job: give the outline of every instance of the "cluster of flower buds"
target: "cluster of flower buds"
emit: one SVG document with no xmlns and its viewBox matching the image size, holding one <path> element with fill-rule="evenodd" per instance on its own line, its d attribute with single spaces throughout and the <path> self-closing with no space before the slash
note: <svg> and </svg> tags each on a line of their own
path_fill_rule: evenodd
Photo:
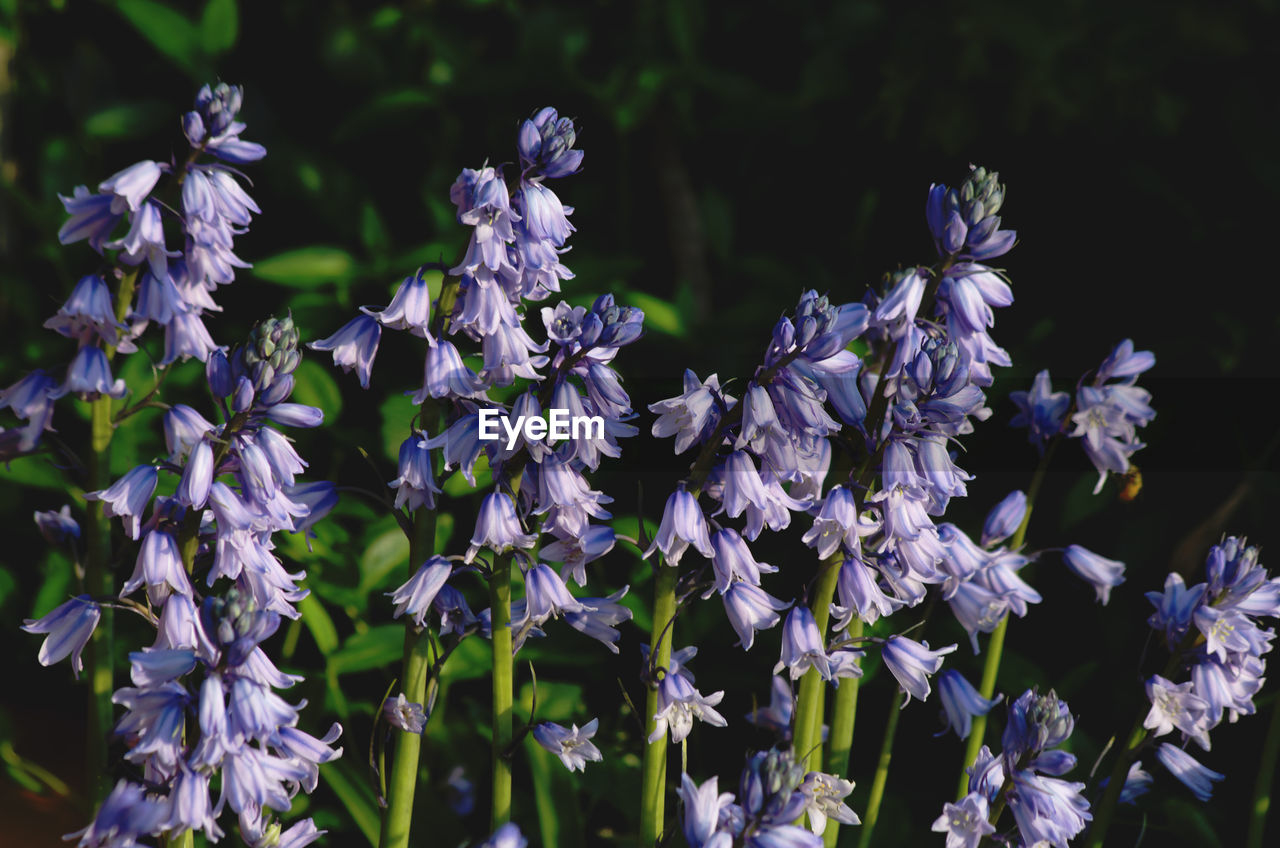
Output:
<svg viewBox="0 0 1280 848">
<path fill-rule="evenodd" d="M 996 756 L 984 745 L 974 763 L 969 769 L 969 793 L 958 803 L 948 803 L 931 829 L 947 834 L 947 846 L 977 846 L 983 838 L 996 832 L 995 822 L 989 820 L 992 813 L 1006 803 L 1014 817 L 1020 844 L 1066 846 L 1092 819 L 1087 799 L 1082 794 L 1085 784 L 1063 780 L 1059 777 L 1075 767 L 1077 757 L 1059 748 L 1069 738 L 1075 726 L 1067 705 L 1051 690 L 1046 696 L 1031 688 L 1010 704 L 1001 756 Z"/>
</svg>

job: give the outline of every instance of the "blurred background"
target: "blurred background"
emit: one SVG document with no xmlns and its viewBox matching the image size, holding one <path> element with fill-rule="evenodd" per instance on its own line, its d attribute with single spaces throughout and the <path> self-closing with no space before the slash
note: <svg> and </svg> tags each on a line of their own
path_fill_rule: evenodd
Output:
<svg viewBox="0 0 1280 848">
<path fill-rule="evenodd" d="M 235 247 L 249 263 L 206 322 L 218 343 L 235 344 L 258 318 L 291 310 L 306 339 L 329 336 L 364 304 L 385 304 L 398 282 L 424 261 L 454 261 L 466 244 L 447 191 L 460 168 L 514 161 L 517 123 L 546 104 L 578 119 L 585 170 L 554 188 L 576 210 L 566 298 L 581 303 L 604 291 L 646 311 L 649 334 L 616 360 L 647 435 L 649 403 L 678 393 L 683 369 L 742 380 L 754 370 L 774 322 L 807 287 L 855 301 L 886 272 L 933 257 L 923 206 L 931 182 L 960 183 L 972 162 L 998 170 L 1008 187 L 1003 219 L 1022 239 L 1004 261 L 1017 298 L 992 333 L 1014 358 L 989 393 L 994 416 L 967 440 L 961 466 L 978 476 L 947 517 L 970 530 L 1009 489 L 1026 486 L 1035 463 L 1006 398 L 1045 367 L 1065 390 L 1127 336 L 1159 359 L 1143 380 L 1159 412 L 1137 457 L 1146 485 L 1132 502 L 1120 501 L 1115 483 L 1091 497 L 1095 475 L 1074 444 L 1060 451 L 1028 537 L 1036 549 L 1080 543 L 1130 567 L 1107 609 L 1049 553 L 1027 573 L 1046 601 L 1012 626 L 1000 691 L 1055 687 L 1079 716 L 1074 743 L 1081 781 L 1111 734 L 1124 732 L 1143 699 L 1140 680 L 1164 659 L 1144 656 L 1148 592 L 1173 568 L 1192 575 L 1222 531 L 1269 543 L 1277 504 L 1274 340 L 1280 328 L 1280 296 L 1272 266 L 1280 176 L 1275 0 L 1073 0 L 1052 5 L 990 0 L 960 4 L 639 2 L 202 2 L 3 2 L 0 20 L 0 386 L 39 366 L 58 371 L 72 355 L 66 340 L 39 327 L 97 260 L 86 245 L 58 246 L 62 195 L 141 159 L 183 155 L 179 118 L 205 81 L 243 85 L 245 138 L 267 146 L 267 159 L 247 169 L 262 214 Z M 283 667 L 309 675 L 291 696 L 308 698 L 312 732 L 342 720 L 346 755 L 298 806 L 334 832 L 332 844 L 358 844 L 377 816 L 368 763 L 373 710 L 398 668 L 401 632 L 382 593 L 403 581 L 408 553 L 392 521 L 353 494 L 308 549 L 300 540 L 279 551 L 315 592 L 303 619 L 275 636 Z M 35 456 L 0 469 L 0 508 L 7 532 L 0 559 L 0 844 L 39 845 L 82 825 L 80 747 L 85 697 L 64 663 L 46 670 L 34 661 L 39 641 L 16 628 L 65 599 L 73 584 L 70 561 L 44 547 L 29 515 L 70 501 L 62 470 Z M 611 845 L 634 832 L 640 749 L 636 717 L 620 706 L 620 685 L 639 703 L 639 644 L 647 630 L 648 572 L 621 546 L 593 571 L 592 594 L 631 585 L 636 617 L 615 656 L 562 626 L 518 657 L 537 661 L 539 717 L 581 724 L 599 715 L 605 762 L 571 776 L 549 755 L 529 747 L 517 765 L 516 817 L 536 845 Z M 413 412 L 402 393 L 421 381 L 421 349 L 388 333 L 368 392 L 315 353 L 300 373 L 298 398 L 325 407 L 330 425 L 298 438 L 312 477 L 375 490 L 395 475 L 393 458 Z M 455 845 L 486 830 L 487 645 L 470 643 L 451 660 L 425 749 L 421 845 Z M 1237 845 L 1276 688 L 1265 687 L 1256 717 L 1217 731 L 1205 763 L 1229 776 L 1204 806 L 1162 771 L 1150 801 L 1113 828 L 1114 842 L 1128 845 L 1144 826 L 1150 845 Z M 748 747 L 772 742 L 737 718 L 767 698 L 779 631 L 764 633 L 745 660 L 714 601 L 680 620 L 677 645 L 697 644 L 700 689 L 724 690 L 729 729 L 697 729 L 689 747 L 689 772 L 733 784 Z M 934 702 L 905 711 L 878 843 L 919 844 L 953 788 L 963 745 L 940 730 Z M 643 435 L 599 479 L 624 530 L 655 514 L 691 459 Z M 853 747 L 854 810 L 864 808 L 891 689 L 871 662 Z M 758 556 L 783 568 L 764 588 L 785 599 L 797 595 L 814 571 L 798 525 L 759 546 Z M 116 442 L 117 474 L 160 450 L 159 417 L 142 415 Z M 930 642 L 962 644 L 948 662 L 978 680 L 981 666 L 957 625 L 931 625 Z M 197 363 L 173 374 L 165 396 L 208 406 Z M 454 479 L 456 533 L 445 549 L 459 553 L 469 535 L 475 499 Z M 67 444 L 83 444 L 85 421 L 66 403 L 54 421 Z M 455 765 L 480 788 L 468 814 L 448 785 Z M 132 357 L 127 378 L 146 382 L 144 357 Z M 144 637 L 122 621 L 121 652 Z"/>
</svg>

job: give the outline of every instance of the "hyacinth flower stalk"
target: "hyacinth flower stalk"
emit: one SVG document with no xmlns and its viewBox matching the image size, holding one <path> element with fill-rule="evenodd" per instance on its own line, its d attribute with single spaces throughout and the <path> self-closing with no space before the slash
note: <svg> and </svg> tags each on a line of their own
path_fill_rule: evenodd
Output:
<svg viewBox="0 0 1280 848">
<path fill-rule="evenodd" d="M 407 330 L 426 341 L 423 385 L 415 394 L 419 426 L 401 448 L 394 509 L 410 533 L 413 576 L 395 595 L 397 616 L 408 614 L 402 697 L 413 703 L 441 662 L 426 662 L 431 636 L 425 616 L 430 605 L 440 616 L 439 633 L 463 638 L 477 631 L 490 638 L 492 659 L 491 824 L 498 830 L 511 817 L 511 789 L 513 656 L 528 638 L 542 637 L 545 623 L 557 617 L 616 651 L 614 625 L 631 616 L 615 596 L 575 600 L 563 582 L 570 577 L 585 585 L 585 564 L 608 553 L 614 543 L 612 529 L 589 521 L 610 516 L 602 506 L 611 499 L 587 485 L 585 472 L 596 470 L 603 456 L 619 456 L 617 439 L 632 435 L 630 401 L 610 365 L 618 350 L 642 335 L 643 313 L 602 296 L 588 309 L 561 304 L 540 310 L 548 341 L 538 344 L 523 328 L 527 303 L 545 300 L 572 274 L 558 261 L 571 231 L 570 213 L 546 183 L 578 172 L 582 159 L 573 122 L 548 107 L 523 123 L 517 136 L 520 176 L 512 188 L 502 168 L 464 169 L 449 192 L 461 223 L 472 231 L 464 257 L 448 271 L 438 297 L 432 300 L 422 271 L 406 280 L 388 307 L 368 310 L 315 348 L 333 352 L 335 364 L 357 372 L 362 386 L 368 386 L 381 329 Z M 483 497 L 464 563 L 486 576 L 490 607 L 473 617 L 453 585 L 448 561 L 433 555 L 437 474 L 455 468 L 474 485 L 474 467 L 483 453 L 493 471 L 494 489 Z M 398 738 L 381 838 L 382 846 L 408 844 L 422 735 L 403 731 Z M 547 408 L 601 421 L 602 431 L 540 437 L 529 428 L 495 439 L 496 418 L 543 424 Z M 478 372 L 467 366 L 453 337 L 479 343 L 483 363 Z M 523 391 L 509 408 L 489 400 L 488 389 L 516 385 Z M 512 599 L 512 568 L 525 571 L 525 598 Z M 538 559 L 563 562 L 559 575 Z M 545 532 L 554 540 L 539 551 L 538 542 Z"/>
<path fill-rule="evenodd" d="M 1118 805 L 1128 789 L 1135 760 L 1147 749 L 1156 745 L 1156 759 L 1202 802 L 1211 796 L 1212 784 L 1225 776 L 1201 764 L 1187 749 L 1193 741 L 1203 751 L 1210 751 L 1209 733 L 1225 719 L 1232 722 L 1256 711 L 1253 699 L 1262 685 L 1274 630 L 1260 628 L 1262 618 L 1280 619 L 1280 577 L 1272 578 L 1259 561 L 1259 549 L 1236 537 L 1227 537 L 1210 549 L 1205 564 L 1205 581 L 1189 587 L 1178 573 L 1169 573 L 1162 592 L 1148 592 L 1146 596 L 1155 609 L 1148 622 L 1171 654 L 1162 672 L 1146 679 L 1147 698 L 1117 753 L 1084 844 L 1092 848 L 1102 846 Z M 1189 681 L 1173 682 L 1189 673 Z"/>
<path fill-rule="evenodd" d="M 1144 426 L 1155 416 L 1149 405 L 1150 394 L 1135 385 L 1137 377 L 1155 364 L 1155 357 L 1150 351 L 1135 351 L 1133 343 L 1127 339 L 1118 344 L 1095 372 L 1091 385 L 1082 382 L 1074 398 L 1064 392 L 1052 392 L 1047 370 L 1038 373 L 1030 390 L 1011 393 L 1011 399 L 1020 409 L 1012 424 L 1027 427 L 1029 440 L 1041 454 L 1026 494 L 1019 504 L 1024 513 L 1007 545 L 1015 551 L 1024 545 L 1034 506 L 1057 447 L 1063 439 L 1081 437 L 1083 447 L 1100 474 L 1094 494 L 1099 492 L 1109 474 L 1124 475 L 1131 469 L 1130 456 L 1143 446 L 1136 440 L 1136 428 Z M 994 694 L 1010 619 L 1005 615 L 990 635 L 979 691 L 982 698 L 990 699 Z M 967 768 L 974 761 L 983 744 L 988 716 L 976 715 L 965 753 L 957 791 L 958 800 L 968 792 Z M 1108 590 L 1099 587 L 1100 601 Z"/>
<path fill-rule="evenodd" d="M 218 307 L 209 293 L 234 280 L 235 268 L 247 266 L 232 252 L 234 236 L 244 232 L 258 208 L 240 184 L 240 168 L 265 156 L 262 146 L 239 138 L 246 125 L 236 120 L 243 99 L 240 88 L 221 84 L 202 88 L 181 124 L 190 149 L 186 160 L 140 161 L 103 180 L 95 192 L 82 185 L 61 199 L 69 217 L 57 234 L 62 245 L 84 241 L 102 257 L 104 271 L 84 276 L 45 327 L 76 341 L 78 349 L 60 384 L 40 370 L 0 393 L 0 407 L 10 406 L 28 425 L 20 431 L 8 431 L 0 450 L 6 459 L 41 450 L 43 432 L 52 429 L 53 401 L 70 393 L 88 404 L 90 424 L 88 457 L 73 463 L 86 471 L 81 484 L 89 493 L 107 488 L 114 430 L 135 412 L 150 405 L 171 364 L 194 357 L 204 362 L 214 347 L 201 316 Z M 106 740 L 111 724 L 113 609 L 104 605 L 86 650 L 89 669 L 89 724 L 86 746 L 91 797 L 101 798 L 106 790 Z M 88 499 L 84 527 L 83 589 L 93 598 L 113 593 L 105 565 L 111 557 L 110 502 Z M 136 353 L 138 339 L 153 323 L 164 331 L 164 352 L 156 385 L 129 404 L 119 403 L 130 388 L 111 374 L 118 355 Z M 170 249 L 176 235 L 182 250 Z"/>
</svg>

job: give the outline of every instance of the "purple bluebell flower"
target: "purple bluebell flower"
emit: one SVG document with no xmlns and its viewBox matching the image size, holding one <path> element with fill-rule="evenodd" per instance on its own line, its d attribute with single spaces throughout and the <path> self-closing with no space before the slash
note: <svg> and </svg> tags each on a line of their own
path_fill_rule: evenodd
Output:
<svg viewBox="0 0 1280 848">
<path fill-rule="evenodd" d="M 948 668 L 938 678 L 939 694 L 949 727 L 962 739 L 967 739 L 970 734 L 973 716 L 986 715 L 1001 699 L 1002 695 L 992 699 L 986 699 L 957 671 Z"/>
<path fill-rule="evenodd" d="M 435 483 L 430 450 L 423 434 L 414 433 L 400 445 L 398 466 L 399 476 L 387 485 L 396 490 L 395 508 L 400 509 L 407 505 L 409 510 L 413 511 L 425 506 L 428 509 L 435 509 L 435 496 L 441 491 Z"/>
<path fill-rule="evenodd" d="M 787 603 L 764 592 L 759 586 L 737 580 L 722 594 L 726 614 L 739 637 L 739 642 L 745 650 L 749 650 L 754 642 L 754 635 L 757 630 L 770 629 L 781 621 L 778 612 L 787 608 Z"/>
<path fill-rule="evenodd" d="M 1025 844 L 1046 843 L 1063 848 L 1082 831 L 1092 816 L 1088 811 L 1089 803 L 1083 795 L 1084 784 L 1038 775 L 1028 769 L 1011 773 L 1012 788 L 1008 795 L 1008 804 Z"/>
<path fill-rule="evenodd" d="M 975 656 L 979 651 L 977 636 L 979 632 L 992 633 L 1010 610 L 1010 604 L 1008 598 L 973 581 L 958 583 L 946 599 L 953 613 L 969 635 Z"/>
<path fill-rule="evenodd" d="M 158 478 L 157 467 L 150 465 L 140 465 L 131 470 L 104 491 L 89 492 L 85 496 L 86 500 L 102 500 L 104 515 L 109 518 L 118 516 L 124 519 L 126 533 L 133 539 L 138 540 L 142 515 L 156 488 Z"/>
<path fill-rule="evenodd" d="M 117 321 L 111 295 L 104 280 L 96 273 L 81 278 L 66 301 L 54 316 L 45 321 L 44 326 L 67 337 L 87 342 L 94 332 L 106 344 L 116 344 L 123 326 Z"/>
<path fill-rule="evenodd" d="M 1191 625 L 1193 615 L 1205 598 L 1207 585 L 1202 583 L 1188 588 L 1180 574 L 1175 572 L 1169 574 L 1165 582 L 1163 592 L 1146 592 L 1145 597 L 1156 607 L 1156 611 L 1147 619 L 1150 626 L 1165 633 L 1167 647 L 1172 650 L 1177 646 Z"/>
<path fill-rule="evenodd" d="M 309 343 L 308 347 L 315 350 L 332 352 L 335 364 L 347 372 L 355 369 L 362 388 L 368 388 L 371 373 L 381 334 L 381 326 L 378 321 L 366 314 L 362 314 L 353 319 L 328 338 Z"/>
<path fill-rule="evenodd" d="M 746 715 L 747 721 L 757 726 L 772 730 L 789 740 L 792 714 L 794 710 L 795 697 L 788 676 L 775 675 L 771 679 L 770 700 L 768 706 L 754 709 Z"/>
<path fill-rule="evenodd" d="M 464 560 L 469 563 L 474 559 L 480 548 L 486 546 L 499 553 L 513 548 L 531 548 L 537 539 L 534 535 L 523 533 L 512 502 L 509 496 L 502 492 L 492 492 L 485 497 L 481 504 L 470 546 Z"/>
<path fill-rule="evenodd" d="M 985 547 L 1001 542 L 1013 535 L 1024 519 L 1027 509 L 1027 501 L 1026 494 L 1020 490 L 1015 490 L 1008 495 L 989 512 L 985 520 L 979 544 Z"/>
<path fill-rule="evenodd" d="M 10 407 L 18 418 L 29 423 L 22 429 L 17 448 L 18 453 L 26 453 L 34 449 L 44 431 L 53 429 L 51 421 L 54 409 L 54 400 L 61 396 L 56 381 L 42 369 L 37 369 L 9 387 L 0 391 L 0 409 Z"/>
<path fill-rule="evenodd" d="M 164 803 L 148 797 L 143 786 L 121 778 L 98 809 L 91 824 L 87 827 L 63 837 L 65 841 L 79 837 L 78 848 L 89 848 L 93 846 L 116 846 L 128 848 L 137 844 L 137 839 L 151 834 L 159 828 L 165 819 L 168 811 Z"/>
<path fill-rule="evenodd" d="M 206 439 L 202 439 L 192 448 L 174 497 L 185 506 L 200 510 L 206 504 L 215 473 L 213 452 L 211 444 Z"/>
<path fill-rule="evenodd" d="M 585 608 L 581 602 L 573 598 L 562 580 L 555 570 L 539 562 L 525 573 L 526 609 L 528 621 L 538 626 L 553 617 L 557 617 L 562 614 L 583 612 Z"/>
<path fill-rule="evenodd" d="M 49 544 L 58 547 L 70 545 L 80 538 L 81 533 L 78 523 L 72 518 L 69 505 L 63 505 L 59 511 L 38 511 L 34 512 L 34 520 L 42 535 Z"/>
<path fill-rule="evenodd" d="M 1143 726 L 1152 732 L 1153 737 L 1170 733 L 1176 728 L 1188 738 L 1194 739 L 1205 750 L 1209 749 L 1207 712 L 1209 708 L 1208 701 L 1194 693 L 1194 685 L 1191 681 L 1175 684 L 1159 675 L 1154 675 L 1145 682 L 1147 696 L 1152 705 Z"/>
<path fill-rule="evenodd" d="M 709 436 L 718 423 L 722 412 L 721 403 L 726 409 L 733 400 L 722 393 L 717 375 L 711 374 L 704 383 L 689 369 L 684 374 L 683 394 L 678 397 L 649 404 L 649 410 L 660 415 L 652 427 L 652 434 L 660 439 L 675 435 L 674 452 L 680 454 Z"/>
<path fill-rule="evenodd" d="M 1074 720 L 1065 701 L 1060 700 L 1052 689 L 1044 696 L 1033 688 L 1025 692 L 1009 706 L 1008 721 L 1002 738 L 1003 752 L 1007 761 L 1014 762 L 1023 754 L 1034 754 L 1060 745 L 1069 737 L 1074 727 Z"/>
<path fill-rule="evenodd" d="M 166 411 L 164 417 L 165 440 L 171 462 L 180 463 L 190 452 L 193 447 L 202 441 L 204 434 L 214 429 L 214 425 L 192 408 L 183 404 L 175 404 Z"/>
<path fill-rule="evenodd" d="M 461 635 L 478 624 L 477 620 L 460 591 L 446 583 L 437 593 L 432 604 L 440 619 L 439 635 L 443 636 L 450 633 Z"/>
<path fill-rule="evenodd" d="M 388 594 L 396 605 L 393 617 L 398 618 L 407 613 L 418 627 L 425 627 L 425 615 L 452 572 L 452 564 L 445 558 L 438 556 L 431 556 L 403 586 Z"/>
<path fill-rule="evenodd" d="M 557 110 L 551 107 L 545 107 L 537 112 L 533 118 L 522 122 L 517 141 L 521 164 L 528 179 L 557 178 L 575 173 L 579 170 L 584 155 L 583 151 L 573 149 L 577 136 L 572 118 L 559 117 Z"/>
<path fill-rule="evenodd" d="M 1213 783 L 1224 780 L 1226 776 L 1202 765 L 1193 757 L 1177 746 L 1167 743 L 1161 743 L 1156 752 L 1157 759 L 1202 802 L 1210 800 L 1213 789 Z"/>
<path fill-rule="evenodd" d="M 76 356 L 67 369 L 65 382 L 57 389 L 49 394 L 50 398 L 57 399 L 69 393 L 74 393 L 84 400 L 93 400 L 105 395 L 117 399 L 121 398 L 128 392 L 124 379 L 112 379 L 110 364 L 103 349 L 93 346 L 80 347 Z"/>
<path fill-rule="evenodd" d="M 1119 803 L 1130 804 L 1136 804 L 1137 799 L 1148 792 L 1154 783 L 1154 777 L 1148 772 L 1141 768 L 1143 762 L 1139 761 L 1134 762 L 1130 767 L 1119 798 Z M 1100 785 L 1105 786 L 1105 779 Z"/>
<path fill-rule="evenodd" d="M 1098 601 L 1105 605 L 1109 600 L 1110 589 L 1124 582 L 1125 563 L 1103 557 L 1088 550 L 1079 545 L 1072 544 L 1063 551 L 1063 561 L 1073 573 L 1092 584 L 1096 591 Z"/>
<path fill-rule="evenodd" d="M 682 674 L 669 672 L 662 677 L 658 687 L 658 702 L 654 720 L 654 730 L 647 740 L 651 743 L 670 733 L 670 742 L 679 743 L 689 735 L 695 718 L 713 726 L 724 727 L 728 723 L 713 707 L 723 699 L 724 692 L 720 690 L 704 697 Z"/>
<path fill-rule="evenodd" d="M 216 346 L 198 314 L 192 311 L 174 313 L 173 319 L 165 328 L 165 348 L 161 364 L 166 365 L 180 359 L 184 361 L 191 358 L 206 362 Z"/>
<path fill-rule="evenodd" d="M 506 823 L 496 830 L 490 839 L 480 845 L 479 848 L 527 848 L 528 842 L 521 833 L 517 825 L 513 823 Z"/>
<path fill-rule="evenodd" d="M 713 776 L 698 786 L 687 773 L 682 775 L 679 793 L 682 803 L 683 832 L 690 848 L 729 848 L 734 843 L 732 834 L 718 830 L 734 799 L 733 793 L 718 793 L 718 777 Z"/>
<path fill-rule="evenodd" d="M 882 616 L 889 616 L 903 603 L 885 594 L 876 579 L 877 572 L 855 556 L 844 556 L 837 579 L 836 599 L 832 606 L 832 612 L 837 622 L 836 630 L 846 629 L 854 616 L 871 625 Z"/>
<path fill-rule="evenodd" d="M 802 540 L 805 544 L 816 549 L 819 557 L 823 559 L 829 558 L 842 546 L 847 551 L 856 555 L 861 551 L 860 538 L 874 532 L 879 527 L 867 516 L 859 516 L 852 492 L 844 486 L 834 486 L 828 493 L 810 530 L 805 533 Z"/>
<path fill-rule="evenodd" d="M 712 561 L 715 577 L 714 590 L 724 594 L 735 581 L 742 581 L 756 586 L 760 585 L 760 575 L 764 573 L 772 573 L 778 570 L 776 566 L 756 561 L 749 548 L 739 533 L 731 528 L 722 528 L 711 536 L 711 543 L 714 555 Z"/>
<path fill-rule="evenodd" d="M 895 634 L 883 643 L 881 653 L 886 666 L 909 697 L 903 703 L 904 708 L 911 695 L 924 702 L 931 691 L 928 676 L 937 673 L 942 664 L 944 655 L 957 649 L 954 644 L 932 651 L 927 642 L 918 642 Z"/>
<path fill-rule="evenodd" d="M 324 412 L 318 408 L 298 403 L 277 403 L 269 407 L 266 411 L 267 418 L 273 422 L 287 427 L 308 428 L 318 427 L 324 421 Z"/>
<path fill-rule="evenodd" d="M 419 269 L 415 275 L 405 278 L 388 306 L 379 311 L 362 308 L 365 313 L 376 318 L 379 323 L 390 329 L 409 330 L 413 335 L 426 339 L 433 345 L 435 341 L 430 332 L 432 298 L 427 280 L 423 277 L 423 269 Z"/>
<path fill-rule="evenodd" d="M 821 835 L 825 832 L 828 818 L 846 825 L 856 825 L 861 823 L 859 818 L 843 800 L 853 791 L 855 783 L 838 776 L 819 772 L 811 771 L 806 776 L 799 790 L 806 798 L 805 812 L 808 818 L 810 828 L 815 835 Z"/>
<path fill-rule="evenodd" d="M 38 654 L 38 660 L 42 666 L 49 666 L 71 655 L 73 672 L 77 678 L 83 667 L 81 655 L 101 617 L 101 610 L 88 594 L 78 596 L 60 605 L 38 620 L 26 619 L 21 629 L 29 633 L 47 634 Z"/>
<path fill-rule="evenodd" d="M 1010 422 L 1012 426 L 1024 426 L 1028 428 L 1028 440 L 1042 452 L 1047 442 L 1061 431 L 1065 415 L 1071 403 L 1070 395 L 1065 392 L 1052 392 L 1049 371 L 1043 370 L 1036 374 L 1030 391 L 1015 391 L 1010 394 L 1010 400 L 1021 410 Z"/>
<path fill-rule="evenodd" d="M 680 486 L 667 498 L 659 530 L 643 556 L 648 559 L 656 550 L 662 550 L 667 565 L 676 566 L 691 543 L 703 557 L 710 559 L 714 557 L 705 517 L 692 494 Z"/>
<path fill-rule="evenodd" d="M 99 191 L 113 196 L 111 210 L 116 215 L 126 212 L 137 212 L 158 181 L 162 173 L 162 167 L 154 161 L 144 160 L 118 172 L 99 184 Z"/>
<path fill-rule="evenodd" d="M 387 722 L 392 726 L 409 733 L 421 734 L 425 727 L 427 717 L 422 704 L 408 701 L 403 693 L 399 693 L 395 698 L 387 698 L 383 705 L 382 713 Z"/>
<path fill-rule="evenodd" d="M 589 761 L 599 761 L 603 759 L 601 752 L 590 740 L 596 733 L 598 726 L 598 719 L 592 719 L 580 729 L 575 723 L 569 730 L 555 723 L 544 721 L 534 727 L 532 732 L 535 739 L 543 748 L 559 757 L 565 767 L 571 771 L 585 771 L 585 764 Z"/>
<path fill-rule="evenodd" d="M 632 618 L 632 612 L 619 602 L 627 593 L 629 586 L 626 586 L 604 598 L 586 597 L 579 599 L 581 609 L 577 611 L 565 611 L 564 617 L 567 624 L 586 635 L 600 642 L 613 653 L 620 653 L 616 643 L 622 636 L 614 626 Z"/>
<path fill-rule="evenodd" d="M 451 342 L 442 339 L 433 347 L 429 347 L 425 359 L 423 388 L 413 395 L 413 403 L 420 404 L 430 397 L 435 398 L 455 397 L 481 399 L 485 397 L 485 384 L 473 371 L 464 364 L 458 350 Z"/>
<path fill-rule="evenodd" d="M 86 239 L 91 247 L 101 255 L 107 240 L 118 224 L 123 214 L 113 210 L 117 197 L 108 193 L 92 193 L 82 184 L 74 189 L 72 197 L 58 196 L 69 217 L 58 232 L 59 243 L 65 245 Z"/>
<path fill-rule="evenodd" d="M 987 798 L 977 792 L 971 792 L 958 803 L 945 803 L 942 815 L 932 823 L 931 831 L 946 834 L 946 848 L 978 848 L 984 837 L 995 832 L 995 826 L 988 822 L 989 812 Z"/>
<path fill-rule="evenodd" d="M 586 580 L 585 565 L 603 556 L 613 549 L 616 542 L 616 535 L 613 529 L 606 525 L 593 525 L 587 529 L 585 533 L 561 537 L 541 550 L 542 558 L 552 562 L 562 562 L 561 577 L 567 581 L 570 573 L 578 586 L 585 586 Z"/>
<path fill-rule="evenodd" d="M 780 660 L 772 671 L 776 675 L 784 668 L 789 668 L 792 681 L 798 679 L 811 667 L 817 670 L 824 680 L 831 680 L 831 669 L 816 623 L 811 612 L 803 604 L 797 604 L 792 609 L 784 625 Z"/>
</svg>

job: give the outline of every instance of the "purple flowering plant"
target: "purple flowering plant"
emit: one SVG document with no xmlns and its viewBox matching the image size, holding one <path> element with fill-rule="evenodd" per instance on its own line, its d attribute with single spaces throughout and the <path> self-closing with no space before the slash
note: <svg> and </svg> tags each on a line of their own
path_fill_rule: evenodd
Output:
<svg viewBox="0 0 1280 848">
<path fill-rule="evenodd" d="M 223 82 L 202 87 L 179 123 L 185 148 L 167 159 L 145 159 L 59 198 L 67 216 L 57 236 L 87 269 L 43 327 L 65 338 L 65 359 L 4 380 L 0 450 L 6 463 L 48 462 L 66 474 L 64 502 L 34 513 L 35 530 L 71 569 L 60 596 L 22 624 L 39 665 L 67 664 L 88 691 L 86 817 L 66 838 L 81 846 L 190 845 L 238 839 L 255 848 L 310 845 L 330 830 L 380 846 L 421 845 L 442 813 L 469 844 L 516 846 L 584 841 L 574 798 L 610 811 L 615 843 L 765 848 L 873 843 L 890 783 L 899 717 L 908 710 L 937 713 L 934 761 L 951 766 L 960 784 L 914 832 L 940 846 L 1101 844 L 1120 806 L 1138 805 L 1169 776 L 1203 802 L 1228 775 L 1207 757 L 1214 729 L 1255 712 L 1280 606 L 1280 587 L 1245 540 L 1227 536 L 1210 548 L 1203 575 L 1171 574 L 1148 598 L 1153 649 L 1168 661 L 1133 687 L 1141 713 L 1088 770 L 1074 752 L 1078 717 L 1049 677 L 1014 686 L 1000 669 L 1010 623 L 1048 602 L 1101 606 L 1140 583 L 1120 561 L 1079 544 L 1034 549 L 1028 531 L 1055 457 L 1074 450 L 1098 474 L 1091 497 L 1134 485 L 1141 432 L 1157 415 L 1143 380 L 1156 358 L 1125 338 L 1070 386 L 1041 371 L 1000 410 L 990 393 L 1015 362 L 994 336 L 997 312 L 1014 304 L 1012 281 L 996 264 L 1018 241 L 1002 220 L 1006 190 L 997 173 L 972 166 L 957 187 L 934 183 L 923 197 L 932 256 L 854 292 L 802 291 L 761 340 L 756 369 L 730 379 L 690 362 L 674 394 L 633 401 L 624 381 L 647 315 L 620 295 L 588 293 L 565 263 L 571 235 L 591 221 L 564 202 L 585 164 L 576 121 L 547 106 L 518 122 L 503 154 L 461 171 L 448 189 L 456 257 L 408 262 L 386 304 L 330 311 L 331 325 L 301 328 L 294 317 L 224 315 L 215 296 L 247 267 L 235 244 L 259 215 L 247 174 L 268 152 L 245 136 L 242 89 Z M 345 394 L 322 357 L 365 392 L 379 385 L 379 349 L 422 375 L 378 411 L 391 449 L 315 475 L 301 447 L 323 444 Z M 956 509 L 975 477 L 965 443 L 977 428 L 1011 425 L 1027 432 L 1029 478 L 975 522 Z M 669 439 L 680 473 L 647 476 L 639 493 L 616 484 L 631 445 Z M 889 707 L 878 734 L 858 739 L 879 755 L 864 772 L 851 755 L 863 687 Z M 1052 598 L 1034 579 L 1053 568 L 1085 582 L 1085 591 Z M 752 725 L 751 746 L 726 759 L 715 734 Z M 697 655 L 708 647 L 749 657 L 751 678 Z M 83 445 L 62 438 L 69 406 L 88 419 Z M 591 676 L 616 656 L 628 671 L 615 682 Z M 1124 728 L 1091 727 L 1103 739 Z"/>
</svg>

